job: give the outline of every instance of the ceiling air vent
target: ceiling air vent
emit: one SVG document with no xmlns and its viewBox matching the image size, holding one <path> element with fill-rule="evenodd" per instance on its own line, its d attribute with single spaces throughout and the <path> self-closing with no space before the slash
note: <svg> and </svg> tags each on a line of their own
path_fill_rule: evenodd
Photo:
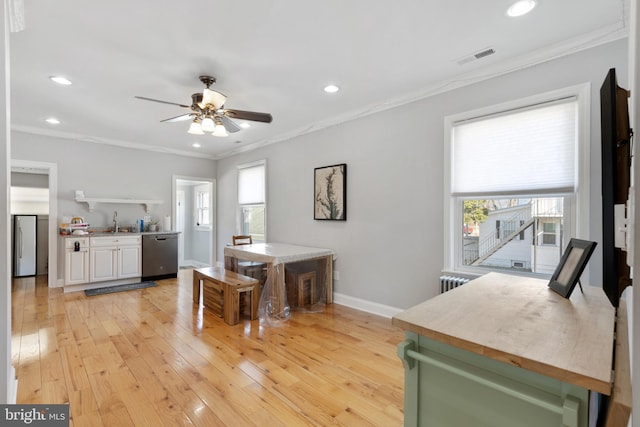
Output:
<svg viewBox="0 0 640 427">
<path fill-rule="evenodd" d="M 470 55 L 464 57 L 456 61 L 459 65 L 463 65 L 476 60 L 489 56 L 495 53 L 495 50 L 491 48 L 488 48 Z"/>
</svg>

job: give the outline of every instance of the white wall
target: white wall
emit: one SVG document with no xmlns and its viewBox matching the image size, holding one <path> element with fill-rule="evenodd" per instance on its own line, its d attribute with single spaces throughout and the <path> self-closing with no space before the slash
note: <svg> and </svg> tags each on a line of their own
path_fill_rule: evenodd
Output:
<svg viewBox="0 0 640 427">
<path fill-rule="evenodd" d="M 447 170 L 443 165 L 443 121 L 446 116 L 587 82 L 592 83 L 591 139 L 590 238 L 601 242 L 600 150 L 599 88 L 609 68 L 617 67 L 619 83 L 624 86 L 627 81 L 627 48 L 626 39 L 592 49 L 369 116 L 226 159 L 218 161 L 218 259 L 222 260 L 223 248 L 235 229 L 236 165 L 267 158 L 267 229 L 268 241 L 332 248 L 338 253 L 335 268 L 341 279 L 335 282 L 336 293 L 398 308 L 407 308 L 438 293 L 438 279 L 443 263 L 443 177 Z M 347 192 L 348 218 L 346 222 L 313 221 L 313 168 L 347 162 Z M 602 283 L 601 253 L 597 250 L 590 262 L 590 283 Z"/>
<path fill-rule="evenodd" d="M 0 404 L 15 403 L 17 388 L 15 377 L 15 372 L 11 364 L 11 290 L 10 267 L 11 258 L 10 227 L 10 206 L 9 202 L 11 149 L 10 126 L 9 59 L 9 39 L 6 10 L 6 2 L 3 2 L 0 12 L 0 130 L 1 139 L 0 148 L 0 239 L 1 245 L 0 252 L 5 255 L 0 257 L 0 287 L 2 291 L 0 298 L 0 322 L 3 326 L 0 335 Z"/>
<path fill-rule="evenodd" d="M 119 223 L 123 226 L 134 224 L 136 219 L 149 215 L 161 223 L 165 215 L 171 215 L 172 207 L 172 183 L 173 175 L 186 175 L 211 179 L 215 178 L 216 172 L 215 162 L 211 160 L 179 156 L 170 154 L 156 153 L 99 144 L 14 132 L 12 132 L 12 159 L 56 163 L 58 167 L 58 218 L 49 218 L 59 224 L 63 216 L 81 216 L 94 227 L 109 227 L 113 225 L 113 213 L 117 210 Z M 89 212 L 87 204 L 75 202 L 75 190 L 83 190 L 86 197 L 113 198 L 151 199 L 164 201 L 161 205 L 154 206 L 148 215 L 143 205 L 97 204 L 94 212 Z M 58 279 L 63 278 L 62 256 L 58 256 Z"/>
</svg>

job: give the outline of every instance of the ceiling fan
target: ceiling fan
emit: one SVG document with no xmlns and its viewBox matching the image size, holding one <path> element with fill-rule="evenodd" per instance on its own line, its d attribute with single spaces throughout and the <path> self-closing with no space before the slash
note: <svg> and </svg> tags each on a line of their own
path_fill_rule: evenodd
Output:
<svg viewBox="0 0 640 427">
<path fill-rule="evenodd" d="M 217 81 L 215 77 L 202 75 L 198 79 L 206 86 L 202 93 L 196 93 L 191 96 L 192 100 L 191 105 L 187 105 L 139 96 L 134 97 L 138 99 L 155 102 L 179 106 L 185 108 L 189 108 L 192 112 L 166 119 L 160 121 L 163 122 L 177 122 L 181 121 L 192 120 L 188 133 L 195 134 L 204 134 L 204 132 L 211 132 L 215 136 L 227 136 L 229 132 L 234 133 L 242 129 L 235 123 L 230 118 L 268 123 L 272 121 L 272 114 L 256 112 L 223 108 L 227 98 L 225 95 L 209 88 Z"/>
</svg>

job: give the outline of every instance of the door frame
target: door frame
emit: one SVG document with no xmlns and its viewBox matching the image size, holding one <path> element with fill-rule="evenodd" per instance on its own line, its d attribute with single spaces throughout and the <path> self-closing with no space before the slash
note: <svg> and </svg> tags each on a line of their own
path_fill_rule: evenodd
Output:
<svg viewBox="0 0 640 427">
<path fill-rule="evenodd" d="M 172 229 L 177 229 L 176 207 L 177 199 L 177 181 L 180 180 L 204 183 L 209 183 L 211 186 L 210 199 L 210 203 L 212 215 L 212 226 L 209 245 L 210 249 L 210 265 L 215 266 L 217 262 L 216 244 L 217 238 L 217 230 L 216 185 L 216 179 L 212 178 L 207 178 L 179 175 L 172 175 Z M 192 212 L 185 212 L 185 216 L 194 213 Z"/>
<path fill-rule="evenodd" d="M 13 159 L 11 159 L 11 172 L 32 173 L 48 174 L 49 204 L 49 216 L 48 233 L 49 237 L 48 248 L 48 286 L 51 288 L 64 286 L 64 277 L 58 278 L 58 216 L 57 212 L 58 206 L 58 168 L 56 163 L 41 162 Z"/>
</svg>

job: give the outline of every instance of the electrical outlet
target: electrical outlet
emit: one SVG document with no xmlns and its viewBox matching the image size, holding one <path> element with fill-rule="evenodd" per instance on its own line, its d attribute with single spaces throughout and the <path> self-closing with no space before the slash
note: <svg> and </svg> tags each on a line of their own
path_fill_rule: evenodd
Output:
<svg viewBox="0 0 640 427">
<path fill-rule="evenodd" d="M 339 281 L 340 275 L 338 271 L 333 271 L 333 280 L 337 281 L 338 279 Z"/>
</svg>

